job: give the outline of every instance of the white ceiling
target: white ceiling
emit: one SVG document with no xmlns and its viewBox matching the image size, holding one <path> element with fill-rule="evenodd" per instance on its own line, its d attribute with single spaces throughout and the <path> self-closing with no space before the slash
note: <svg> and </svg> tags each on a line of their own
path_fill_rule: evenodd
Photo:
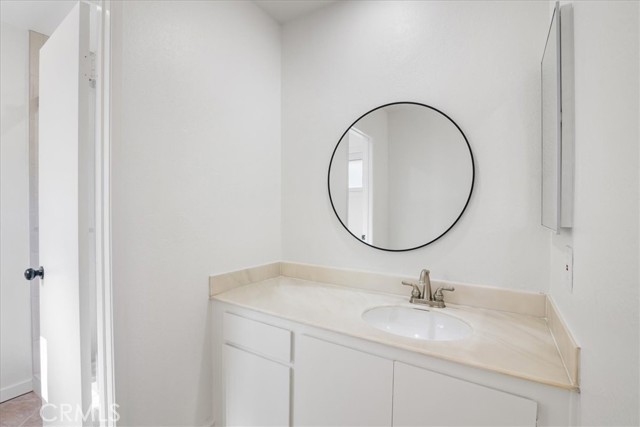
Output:
<svg viewBox="0 0 640 427">
<path fill-rule="evenodd" d="M 324 7 L 335 2 L 337 0 L 254 0 L 256 4 L 264 10 L 279 23 L 283 24 L 317 9 Z"/>
<path fill-rule="evenodd" d="M 27 30 L 31 30 L 50 36 L 77 2 L 73 0 L 0 0 L 0 21 L 5 22 L 13 26 Z"/>
</svg>

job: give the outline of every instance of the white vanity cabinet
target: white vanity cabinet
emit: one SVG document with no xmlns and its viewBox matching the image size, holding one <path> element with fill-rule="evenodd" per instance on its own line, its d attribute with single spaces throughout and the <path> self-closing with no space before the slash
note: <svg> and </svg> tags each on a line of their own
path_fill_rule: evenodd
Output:
<svg viewBox="0 0 640 427">
<path fill-rule="evenodd" d="M 395 361 L 394 366 L 393 401 L 393 426 L 536 426 L 537 405 L 534 401 L 413 366 Z"/>
<path fill-rule="evenodd" d="M 224 403 L 225 424 L 229 426 L 288 426 L 290 422 L 290 393 L 291 371 L 290 363 L 291 345 L 291 332 L 287 330 L 225 312 L 224 319 L 224 341 L 222 354 L 224 370 Z"/>
<path fill-rule="evenodd" d="M 302 335 L 296 337 L 296 353 L 294 384 L 294 408 L 293 425 L 300 426 L 391 426 L 392 415 L 393 361 L 308 336 Z"/>
<path fill-rule="evenodd" d="M 467 366 L 356 338 L 228 304 L 216 303 L 214 314 L 214 370 L 216 426 L 416 426 L 566 426 L 571 424 L 572 393 L 567 390 Z"/>
</svg>

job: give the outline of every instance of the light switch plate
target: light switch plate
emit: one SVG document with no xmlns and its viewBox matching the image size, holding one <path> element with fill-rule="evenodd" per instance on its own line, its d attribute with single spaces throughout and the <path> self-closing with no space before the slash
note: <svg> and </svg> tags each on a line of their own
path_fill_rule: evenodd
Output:
<svg viewBox="0 0 640 427">
<path fill-rule="evenodd" d="M 564 280 L 566 288 L 570 294 L 573 292 L 573 272 L 574 268 L 573 263 L 573 251 L 572 247 L 567 245 L 565 248 L 564 267 L 563 265 L 564 271 Z"/>
</svg>

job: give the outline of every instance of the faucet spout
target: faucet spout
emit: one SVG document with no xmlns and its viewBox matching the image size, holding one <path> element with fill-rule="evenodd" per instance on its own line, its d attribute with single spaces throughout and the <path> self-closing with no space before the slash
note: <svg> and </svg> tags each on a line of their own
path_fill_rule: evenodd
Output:
<svg viewBox="0 0 640 427">
<path fill-rule="evenodd" d="M 430 270 L 424 269 L 420 272 L 419 283 L 422 287 L 422 297 L 424 300 L 431 301 L 433 300 L 432 295 L 431 285 L 430 278 Z"/>
</svg>

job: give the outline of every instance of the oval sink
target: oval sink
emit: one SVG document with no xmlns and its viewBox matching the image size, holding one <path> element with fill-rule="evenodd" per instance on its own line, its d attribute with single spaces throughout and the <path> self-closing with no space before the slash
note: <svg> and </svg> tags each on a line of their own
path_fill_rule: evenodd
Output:
<svg viewBox="0 0 640 427">
<path fill-rule="evenodd" d="M 363 313 L 362 318 L 368 323 L 376 328 L 392 334 L 422 340 L 444 341 L 464 339 L 472 334 L 472 328 L 465 322 L 454 317 L 442 313 L 415 308 L 396 306 L 383 306 L 370 309 Z"/>
</svg>

